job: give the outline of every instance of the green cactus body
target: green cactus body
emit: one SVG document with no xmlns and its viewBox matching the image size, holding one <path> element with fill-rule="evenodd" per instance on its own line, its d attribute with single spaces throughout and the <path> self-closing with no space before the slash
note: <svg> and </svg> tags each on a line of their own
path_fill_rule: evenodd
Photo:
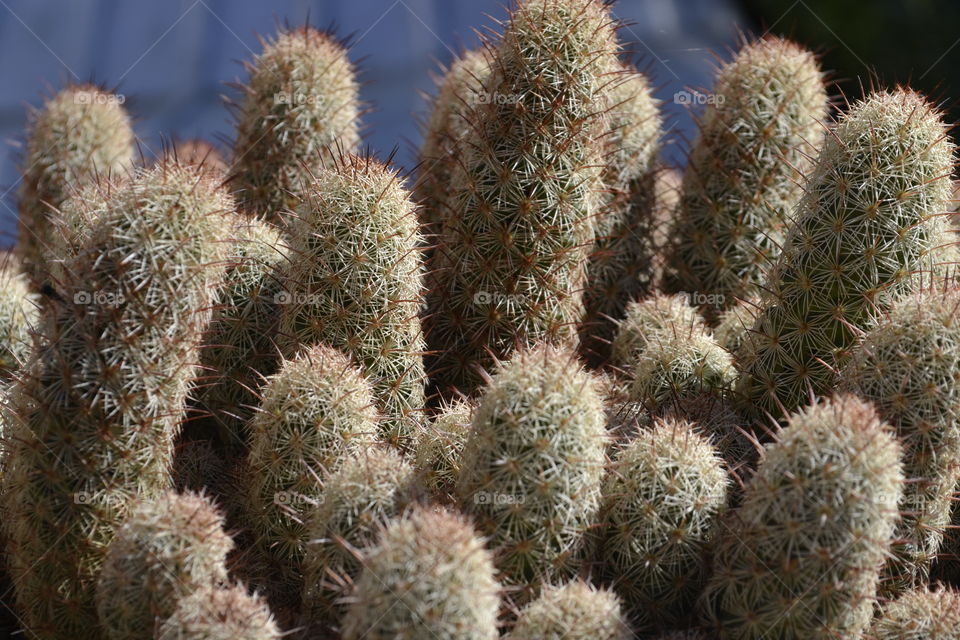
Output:
<svg viewBox="0 0 960 640">
<path fill-rule="evenodd" d="M 490 75 L 483 87 L 484 99 L 467 114 L 471 123 L 450 188 L 449 213 L 437 244 L 429 278 L 425 324 L 429 345 L 436 354 L 429 368 L 439 390 L 459 389 L 470 395 L 482 384 L 481 370 L 508 356 L 517 346 L 531 346 L 543 340 L 575 343 L 583 311 L 582 297 L 589 253 L 594 240 L 594 218 L 599 214 L 602 197 L 600 137 L 606 132 L 603 89 L 615 61 L 616 43 L 608 9 L 597 0 L 525 0 L 515 9 L 492 58 Z"/>
<path fill-rule="evenodd" d="M 950 525 L 952 503 L 960 466 L 960 327 L 956 314 L 960 299 L 959 291 L 930 289 L 897 300 L 886 314 L 875 321 L 841 373 L 841 387 L 874 404 L 880 416 L 893 426 L 903 446 L 904 473 L 909 480 L 900 506 L 903 516 L 897 531 L 894 553 L 883 588 L 890 595 L 927 582 L 930 566 L 940 549 L 946 528 Z"/>
<path fill-rule="evenodd" d="M 298 209 L 299 218 L 290 228 L 290 264 L 286 270 L 281 302 L 280 340 L 285 351 L 291 353 L 304 346 L 323 342 L 350 354 L 371 381 L 383 417 L 383 433 L 392 443 L 405 444 L 417 429 L 424 406 L 423 341 L 419 318 L 423 268 L 418 249 L 420 239 L 414 206 L 394 171 L 370 158 L 348 157 L 334 169 L 319 171 L 304 203 Z"/>
<path fill-rule="evenodd" d="M 108 547 L 97 585 L 96 598 L 100 622 L 110 640 L 141 640 L 154 634 L 156 624 L 173 614 L 180 599 L 204 585 L 225 582 L 227 578 L 226 558 L 234 543 L 223 530 L 223 520 L 213 505 L 201 495 L 168 492 L 159 498 L 136 503 Z"/>
<path fill-rule="evenodd" d="M 249 595 L 242 585 L 225 588 L 208 585 L 198 589 L 191 595 L 180 600 L 174 613 L 163 622 L 156 636 L 157 640 L 280 640 L 282 635 L 267 605 L 259 597 Z"/>
<path fill-rule="evenodd" d="M 627 640 L 633 637 L 621 614 L 621 603 L 615 594 L 609 591 L 595 588 L 586 582 L 577 579 L 562 586 L 545 586 L 539 598 L 526 606 L 521 612 L 511 633 L 507 636 L 508 640 Z"/>
<path fill-rule="evenodd" d="M 309 627 L 337 626 L 345 611 L 342 601 L 349 598 L 351 587 L 363 568 L 356 551 L 375 543 L 379 528 L 390 519 L 399 515 L 413 496 L 416 475 L 413 467 L 394 449 L 384 445 L 370 448 L 343 461 L 340 467 L 325 483 L 320 503 L 308 522 L 308 543 L 303 563 L 304 581 L 303 610 Z"/>
<path fill-rule="evenodd" d="M 662 125 L 658 106 L 646 77 L 628 65 L 622 65 L 622 78 L 616 79 L 608 91 L 610 135 L 605 140 L 608 147 L 604 164 L 603 179 L 607 199 L 596 222 L 596 240 L 589 259 L 588 274 L 584 297 L 585 314 L 581 328 L 581 350 L 594 365 L 607 361 L 618 320 L 623 317 L 628 303 L 652 290 L 655 258 L 661 248 L 654 244 L 658 236 L 655 198 L 656 162 Z"/>
<path fill-rule="evenodd" d="M 823 134 L 822 121 L 827 117 L 827 95 L 822 74 L 814 55 L 793 43 L 771 36 L 746 45 L 733 60 L 721 68 L 685 173 L 676 228 L 671 235 L 669 288 L 707 296 L 705 308 L 715 313 L 733 305 L 736 299 L 756 293 L 776 258 L 782 244 L 785 221 L 803 195 L 802 178 L 811 171 Z"/>
<path fill-rule="evenodd" d="M 193 170 L 165 166 L 144 172 L 117 193 L 78 256 L 67 267 L 72 279 L 43 316 L 37 362 L 13 390 L 15 461 L 4 478 L 10 505 L 10 562 L 19 608 L 27 628 L 41 639 L 99 637 L 93 600 L 97 572 L 110 539 L 133 498 L 155 496 L 169 488 L 174 439 L 196 367 L 202 328 L 208 324 L 213 295 L 222 277 L 225 233 L 219 217 L 234 208 L 231 197 Z"/>
<path fill-rule="evenodd" d="M 507 583 L 518 588 L 517 598 L 521 600 L 535 594 L 541 582 L 572 578 L 582 561 L 586 533 L 598 513 L 605 454 L 606 439 L 603 404 L 594 379 L 577 364 L 574 353 L 547 345 L 528 351 L 519 351 L 495 376 L 480 401 L 462 457 L 463 462 L 457 490 L 463 510 L 475 518 L 498 552 L 498 565 Z"/>
<path fill-rule="evenodd" d="M 612 345 L 612 363 L 621 370 L 630 373 L 630 368 L 642 355 L 651 341 L 662 332 L 667 331 L 682 333 L 692 333 L 706 331 L 706 324 L 684 295 L 671 295 L 655 294 L 647 298 L 630 303 L 627 307 L 625 317 L 620 323 Z"/>
<path fill-rule="evenodd" d="M 705 553 L 716 529 L 717 519 L 727 501 L 728 479 L 719 454 L 706 438 L 699 435 L 692 424 L 680 421 L 657 421 L 651 430 L 642 431 L 618 456 L 604 487 L 604 506 L 600 520 L 605 523 L 600 557 L 607 576 L 627 606 L 637 628 L 675 625 L 688 615 L 706 577 Z"/>
<path fill-rule="evenodd" d="M 468 523 L 459 516 L 443 511 L 434 511 L 423 508 L 392 521 L 385 527 L 376 544 L 364 551 L 362 561 L 364 569 L 356 585 L 353 600 L 344 622 L 343 640 L 393 640 L 399 638 L 410 640 L 493 640 L 498 637 L 497 622 L 499 591 L 490 554 Z"/>
<path fill-rule="evenodd" d="M 904 90 L 875 93 L 853 106 L 827 138 L 786 239 L 784 250 L 765 286 L 768 291 L 754 326 L 736 357 L 742 371 L 737 387 L 745 408 L 757 414 L 769 413 L 777 418 L 807 403 L 811 393 L 822 394 L 835 383 L 835 371 L 876 309 L 885 309 L 896 296 L 911 286 L 911 273 L 923 267 L 923 259 L 946 222 L 937 214 L 946 211 L 951 191 L 949 176 L 954 161 L 953 148 L 939 114 L 920 95 Z"/>
<path fill-rule="evenodd" d="M 39 297 L 31 292 L 28 279 L 13 262 L 6 264 L 0 264 L 0 381 L 9 380 L 26 362 L 32 346 L 31 332 L 39 321 Z"/>
<path fill-rule="evenodd" d="M 43 108 L 31 113 L 20 198 L 17 250 L 25 271 L 37 287 L 46 280 L 45 256 L 51 244 L 57 210 L 73 188 L 99 174 L 123 173 L 132 167 L 134 152 L 134 136 L 129 118 L 123 106 L 123 96 L 113 94 L 92 85 L 72 85 L 64 88 L 44 104 Z"/>
<path fill-rule="evenodd" d="M 299 601 L 302 584 L 301 564 L 307 540 L 306 517 L 321 499 L 324 480 L 336 469 L 344 455 L 361 449 L 375 440 L 377 429 L 377 415 L 369 385 L 345 355 L 325 345 L 318 345 L 301 353 L 298 358 L 283 363 L 278 372 L 268 379 L 262 391 L 263 402 L 250 424 L 250 452 L 248 457 L 250 484 L 248 513 L 259 553 L 275 561 L 271 575 L 260 576 L 275 603 L 284 602 L 288 597 Z"/>
<path fill-rule="evenodd" d="M 932 591 L 924 589 L 908 591 L 895 601 L 889 603 L 884 607 L 883 612 L 875 621 L 866 637 L 870 640 L 955 640 L 960 639 L 960 594 L 955 590 L 942 587 Z"/>
<path fill-rule="evenodd" d="M 234 176 L 232 182 L 238 193 L 239 203 L 245 211 L 268 220 L 283 220 L 282 213 L 293 209 L 312 180 L 311 176 L 341 153 L 353 151 L 360 141 L 358 126 L 359 108 L 358 97 L 359 89 L 353 67 L 343 46 L 330 35 L 307 26 L 283 31 L 264 43 L 264 49 L 249 66 L 250 75 L 243 102 L 239 107 L 233 163 Z"/>
<path fill-rule="evenodd" d="M 417 435 L 414 448 L 414 457 L 416 466 L 426 488 L 437 497 L 444 497 L 455 489 L 459 477 L 463 450 L 469 436 L 471 423 L 475 405 L 467 400 L 459 400 L 442 408 L 430 423 L 423 427 Z"/>
<path fill-rule="evenodd" d="M 235 230 L 236 239 L 231 248 L 222 296 L 214 312 L 201 355 L 206 377 L 205 384 L 197 393 L 199 405 L 214 416 L 221 427 L 221 437 L 229 445 L 241 450 L 248 444 L 247 423 L 259 401 L 258 393 L 264 378 L 275 372 L 279 358 L 274 340 L 277 332 L 277 296 L 283 287 L 279 271 L 286 263 L 286 248 L 281 244 L 279 232 L 269 224 L 255 219 L 242 219 Z"/>
<path fill-rule="evenodd" d="M 746 487 L 743 504 L 722 524 L 722 534 L 714 547 L 714 573 L 701 601 L 702 614 L 723 639 L 798 638 L 859 638 L 872 618 L 880 571 L 891 545 L 903 484 L 899 444 L 871 406 L 851 396 L 841 396 L 794 413 L 774 444 L 767 445 L 765 457 Z"/>
</svg>

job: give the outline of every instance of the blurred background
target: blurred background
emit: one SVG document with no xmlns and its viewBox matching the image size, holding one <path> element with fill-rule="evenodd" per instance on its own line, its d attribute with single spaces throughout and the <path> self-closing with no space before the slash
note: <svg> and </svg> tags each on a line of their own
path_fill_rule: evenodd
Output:
<svg viewBox="0 0 960 640">
<path fill-rule="evenodd" d="M 270 35 L 282 23 L 332 27 L 339 36 L 352 36 L 351 58 L 360 66 L 364 100 L 373 108 L 365 118 L 365 143 L 381 158 L 396 150 L 395 162 L 404 169 L 414 166 L 425 102 L 422 93 L 434 90 L 433 73 L 462 49 L 477 46 L 477 32 L 506 17 L 505 0 L 140 0 L 0 0 L 0 138 L 0 246 L 14 242 L 20 155 L 27 105 L 39 105 L 44 97 L 70 81 L 94 81 L 117 89 L 135 120 L 142 153 L 148 158 L 160 151 L 163 139 L 202 138 L 226 148 L 232 135 L 232 124 L 220 96 L 237 94 L 224 83 L 244 79 L 241 63 L 260 51 L 259 34 Z M 836 92 L 854 98 L 877 77 L 881 84 L 908 82 L 954 108 L 951 92 L 960 72 L 960 2 L 948 0 L 617 0 L 611 7 L 616 17 L 627 24 L 620 33 L 633 58 L 653 79 L 673 133 L 663 153 L 667 162 L 682 166 L 686 144 L 696 133 L 687 105 L 675 103 L 674 94 L 684 89 L 709 87 L 717 59 L 726 59 L 742 34 L 770 31 L 795 38 L 824 56 L 824 65 L 839 82 Z"/>
</svg>

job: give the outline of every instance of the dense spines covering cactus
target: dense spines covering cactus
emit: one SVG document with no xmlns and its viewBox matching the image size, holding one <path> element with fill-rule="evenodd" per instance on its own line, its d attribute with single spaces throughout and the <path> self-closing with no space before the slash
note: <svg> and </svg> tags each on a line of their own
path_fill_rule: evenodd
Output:
<svg viewBox="0 0 960 640">
<path fill-rule="evenodd" d="M 29 281 L 25 274 L 19 270 L 19 266 L 9 259 L 0 259 L 0 380 L 7 380 L 26 363 L 32 344 L 31 332 L 39 321 L 39 297 L 31 292 Z"/>
<path fill-rule="evenodd" d="M 737 387 L 746 408 L 778 418 L 804 404 L 812 393 L 824 393 L 835 381 L 836 367 L 877 308 L 883 309 L 911 284 L 911 273 L 925 266 L 922 260 L 945 223 L 940 214 L 947 210 L 951 192 L 950 175 L 954 160 L 953 147 L 939 113 L 920 95 L 903 89 L 890 92 L 877 92 L 852 107 L 826 139 L 815 170 L 805 186 L 805 194 L 794 215 L 783 252 L 766 283 L 763 307 L 737 358 L 742 371 Z"/>
<path fill-rule="evenodd" d="M 957 640 L 960 636 L 960 594 L 951 589 L 941 587 L 931 591 L 921 589 L 909 591 L 896 600 L 885 605 L 882 613 L 874 622 L 866 637 L 870 640 Z"/>
<path fill-rule="evenodd" d="M 173 443 L 195 369 L 202 329 L 209 321 L 212 298 L 222 275 L 226 231 L 219 217 L 234 208 L 230 196 L 195 171 L 175 166 L 145 171 L 116 194 L 85 245 L 64 271 L 72 276 L 41 321 L 42 341 L 35 365 L 14 388 L 16 465 L 3 478 L 14 510 L 9 515 L 11 572 L 25 626 L 40 638 L 87 637 L 97 628 L 93 599 L 96 574 L 107 545 L 133 497 L 150 498 L 169 488 Z"/>
<path fill-rule="evenodd" d="M 615 593 L 602 589 L 598 589 L 581 580 L 574 580 L 562 586 L 545 586 L 541 595 L 522 610 L 511 633 L 507 636 L 508 640 L 627 640 L 633 636 L 621 613 L 621 604 Z"/>
<path fill-rule="evenodd" d="M 198 589 L 191 595 L 181 599 L 172 615 L 163 622 L 156 636 L 157 640 L 280 640 L 282 635 L 267 605 L 259 597 L 249 595 L 245 587 L 241 585 L 224 588 L 208 585 Z"/>
<path fill-rule="evenodd" d="M 568 580 L 581 563 L 587 529 L 592 525 L 599 505 L 605 453 L 604 407 L 593 377 L 578 365 L 575 354 L 561 348 L 546 345 L 518 352 L 495 375 L 480 400 L 463 454 L 457 492 L 464 510 L 477 519 L 478 526 L 491 537 L 491 543 L 498 551 L 498 566 L 509 585 L 518 587 L 520 601 L 536 593 L 541 581 Z"/>
<path fill-rule="evenodd" d="M 31 113 L 20 198 L 17 251 L 24 268 L 35 284 L 40 285 L 46 276 L 44 256 L 50 241 L 55 213 L 72 188 L 98 174 L 123 173 L 132 166 L 134 136 L 129 118 L 123 106 L 123 97 L 91 85 L 69 85 L 45 102 L 43 108 Z"/>
<path fill-rule="evenodd" d="M 452 513 L 421 508 L 390 522 L 382 532 L 376 544 L 363 553 L 362 562 L 364 569 L 356 585 L 352 602 L 344 621 L 343 640 L 383 640 L 401 638 L 412 640 L 493 640 L 498 637 L 497 622 L 499 603 L 499 587 L 495 578 L 493 562 L 481 539 L 464 519 Z"/>
<path fill-rule="evenodd" d="M 437 355 L 430 365 L 440 389 L 455 388 L 471 394 L 482 382 L 481 371 L 519 346 L 531 346 L 543 340 L 574 342 L 583 312 L 582 295 L 589 252 L 594 240 L 594 221 L 602 201 L 600 137 L 606 133 L 604 90 L 615 63 L 616 41 L 609 10 L 598 0 L 525 0 L 515 9 L 491 59 L 491 73 L 483 87 L 484 101 L 469 112 L 470 129 L 463 141 L 461 160 L 451 180 L 450 211 L 437 244 L 429 277 L 426 324 L 429 345 Z"/>
<path fill-rule="evenodd" d="M 326 480 L 321 497 L 321 503 L 310 516 L 307 533 L 308 537 L 303 565 L 304 581 L 303 611 L 310 626 L 337 625 L 344 612 L 343 601 L 350 596 L 351 586 L 363 568 L 357 551 L 374 543 L 380 527 L 390 519 L 399 515 L 413 496 L 416 478 L 415 469 L 394 449 L 383 445 L 370 448 L 344 460 L 337 471 Z"/>
<path fill-rule="evenodd" d="M 442 78 L 437 95 L 433 101 L 431 113 L 424 132 L 424 140 L 420 150 L 418 176 L 415 192 L 416 199 L 422 205 L 421 216 L 425 238 L 428 244 L 432 244 L 442 229 L 443 221 L 453 213 L 448 206 L 452 176 L 460 160 L 460 154 L 463 147 L 462 139 L 471 131 L 467 116 L 472 107 L 486 98 L 482 88 L 490 72 L 490 62 L 487 50 L 482 48 L 464 54 L 453 62 Z"/>
<path fill-rule="evenodd" d="M 297 209 L 298 219 L 289 226 L 290 263 L 285 272 L 279 338 L 288 354 L 303 346 L 322 342 L 342 350 L 356 361 L 372 384 L 384 420 L 381 427 L 390 441 L 405 444 L 420 422 L 424 404 L 423 338 L 419 318 L 423 271 L 415 207 L 395 171 L 372 159 L 351 156 L 340 161 L 335 168 L 319 170 L 304 199 Z"/>
<path fill-rule="evenodd" d="M 157 624 L 174 613 L 179 600 L 204 585 L 221 583 L 227 580 L 226 558 L 234 543 L 223 530 L 223 519 L 211 502 L 200 494 L 179 494 L 168 492 L 156 499 L 150 499 L 136 503 L 109 545 L 98 580 L 96 595 L 99 620 L 109 640 L 139 640 L 153 635 Z"/>
<path fill-rule="evenodd" d="M 733 60 L 721 68 L 684 176 L 681 202 L 670 252 L 671 288 L 714 297 L 709 307 L 714 313 L 734 304 L 736 298 L 756 293 L 782 246 L 784 223 L 803 194 L 802 178 L 811 170 L 821 141 L 828 102 L 823 75 L 813 53 L 777 37 L 767 37 L 746 45 Z"/>
<path fill-rule="evenodd" d="M 346 356 L 327 345 L 317 345 L 301 353 L 296 359 L 285 361 L 277 373 L 268 379 L 262 391 L 263 402 L 249 425 L 249 516 L 258 549 L 267 557 L 275 558 L 283 570 L 264 578 L 269 580 L 273 598 L 283 598 L 289 593 L 300 594 L 301 580 L 300 566 L 307 541 L 306 518 L 321 498 L 324 479 L 335 470 L 344 455 L 361 449 L 375 440 L 377 429 L 377 415 L 369 384 Z"/>
<path fill-rule="evenodd" d="M 893 426 L 903 446 L 904 473 L 909 480 L 900 507 L 903 517 L 898 527 L 894 551 L 884 588 L 890 594 L 926 582 L 931 563 L 939 551 L 945 530 L 950 524 L 953 493 L 960 469 L 960 324 L 956 315 L 960 306 L 960 292 L 954 289 L 931 288 L 897 300 L 887 313 L 873 323 L 841 373 L 842 387 L 873 403 L 881 417 Z"/>
<path fill-rule="evenodd" d="M 658 239 L 655 183 L 657 170 L 656 161 L 661 133 L 661 118 L 652 88 L 644 75 L 624 63 L 621 77 L 614 77 L 608 92 L 609 135 L 603 140 L 607 146 L 602 175 L 606 198 L 596 222 L 595 241 L 590 257 L 584 299 L 585 313 L 581 330 L 581 350 L 594 364 L 608 360 L 618 320 L 622 318 L 628 302 L 640 297 L 653 288 L 655 257 L 661 249 L 654 243 Z"/>
<path fill-rule="evenodd" d="M 899 443 L 871 406 L 851 396 L 840 396 L 794 413 L 774 444 L 769 444 L 757 471 L 746 487 L 743 504 L 726 520 L 714 549 L 714 573 L 701 602 L 704 617 L 724 639 L 781 638 L 859 638 L 872 616 L 879 576 L 899 514 L 897 508 L 903 485 Z"/>
<path fill-rule="evenodd" d="M 631 394 L 633 400 L 641 402 L 652 410 L 659 410 L 686 397 L 701 395 L 708 392 L 721 398 L 733 386 L 736 374 L 731 355 L 719 345 L 707 331 L 673 327 L 656 334 L 649 340 L 646 347 L 631 365 L 634 377 Z"/>
<path fill-rule="evenodd" d="M 748 334 L 754 326 L 760 303 L 760 298 L 750 298 L 743 300 L 739 300 L 718 316 L 717 324 L 713 332 L 715 338 L 722 347 L 732 354 L 736 354 L 740 349 L 746 339 Z"/>
<path fill-rule="evenodd" d="M 652 429 L 643 431 L 619 454 L 604 486 L 600 556 L 605 575 L 621 597 L 638 628 L 647 628 L 655 624 L 669 628 L 689 614 L 706 577 L 705 556 L 717 526 L 717 519 L 727 501 L 728 478 L 719 454 L 709 441 L 700 435 L 692 423 L 670 420 L 658 420 Z"/>
<path fill-rule="evenodd" d="M 259 400 L 257 393 L 265 377 L 275 373 L 279 358 L 274 340 L 277 332 L 278 295 L 283 283 L 278 271 L 286 264 L 286 249 L 276 228 L 260 220 L 243 218 L 234 229 L 235 242 L 231 245 L 221 298 L 215 309 L 201 354 L 205 380 L 202 388 L 198 390 L 198 401 L 202 408 L 215 416 L 225 432 L 223 436 L 228 445 L 244 447 L 247 443 L 246 424 Z"/>
<path fill-rule="evenodd" d="M 468 400 L 460 399 L 442 407 L 433 419 L 416 434 L 414 449 L 414 460 L 424 486 L 436 496 L 443 496 L 453 491 L 457 483 L 459 476 L 463 449 L 469 436 L 475 404 Z"/>
<path fill-rule="evenodd" d="M 612 362 L 621 369 L 628 368 L 643 352 L 654 337 L 663 331 L 696 332 L 706 330 L 706 325 L 695 308 L 690 305 L 687 296 L 681 294 L 673 295 L 655 294 L 642 300 L 633 302 L 627 306 L 625 318 L 621 321 L 612 345 Z"/>
<path fill-rule="evenodd" d="M 737 473 L 746 465 L 751 465 L 758 451 L 753 438 L 745 429 L 746 423 L 743 417 L 736 412 L 731 401 L 727 398 L 709 392 L 679 398 L 670 404 L 661 412 L 663 418 L 671 420 L 685 420 L 693 423 L 701 434 L 707 437 L 724 460 L 729 471 Z"/>
<path fill-rule="evenodd" d="M 675 631 L 658 636 L 657 636 L 656 640 L 713 640 L 710 636 L 699 630 L 693 629 L 695 630 Z"/>
<path fill-rule="evenodd" d="M 265 41 L 263 50 L 248 67 L 250 77 L 237 116 L 237 132 L 234 147 L 233 184 L 237 191 L 242 209 L 261 217 L 275 220 L 295 206 L 314 173 L 342 152 L 351 152 L 359 143 L 358 119 L 360 110 L 355 72 L 344 47 L 330 35 L 305 26 L 282 31 L 273 39 Z"/>
</svg>

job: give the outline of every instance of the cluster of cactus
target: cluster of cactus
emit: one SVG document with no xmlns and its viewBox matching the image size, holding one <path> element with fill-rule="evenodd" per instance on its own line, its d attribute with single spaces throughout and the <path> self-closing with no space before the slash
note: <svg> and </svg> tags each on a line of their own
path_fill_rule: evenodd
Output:
<svg viewBox="0 0 960 640">
<path fill-rule="evenodd" d="M 910 89 L 874 90 L 830 122 L 826 85 L 814 54 L 772 35 L 748 43 L 720 69 L 684 174 L 659 164 L 663 121 L 650 79 L 625 61 L 609 3 L 599 0 L 518 0 L 502 30 L 449 65 L 431 105 L 416 180 L 369 155 L 360 155 L 358 83 L 344 43 L 311 27 L 283 28 L 250 63 L 229 155 L 198 139 L 170 145 L 156 161 L 134 167 L 130 124 L 119 97 L 91 86 L 67 86 L 30 119 L 17 251 L 0 262 L 0 581 L 9 576 L 18 625 L 39 640 L 275 640 L 281 637 L 471 640 L 588 639 L 955 638 L 960 604 L 948 561 L 960 557 L 951 527 L 960 467 L 960 292 L 947 266 L 956 260 L 948 217 L 954 149 L 940 112 Z"/>
</svg>

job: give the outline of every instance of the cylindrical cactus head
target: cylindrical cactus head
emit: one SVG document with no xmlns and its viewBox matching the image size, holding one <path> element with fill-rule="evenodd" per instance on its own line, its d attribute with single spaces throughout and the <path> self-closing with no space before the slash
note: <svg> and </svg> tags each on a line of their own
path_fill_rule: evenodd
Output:
<svg viewBox="0 0 960 640">
<path fill-rule="evenodd" d="M 423 426 L 415 437 L 414 452 L 415 464 L 426 488 L 437 497 L 443 497 L 454 489 L 458 481 L 462 460 L 462 452 L 469 435 L 475 404 L 467 399 L 460 399 L 442 407 L 432 420 Z"/>
<path fill-rule="evenodd" d="M 92 85 L 69 85 L 45 102 L 42 108 L 31 112 L 21 188 L 17 251 L 25 269 L 37 285 L 45 278 L 44 255 L 47 250 L 57 209 L 69 193 L 69 189 L 99 174 L 123 173 L 132 167 L 134 152 L 131 122 L 123 106 L 123 97 Z"/>
<path fill-rule="evenodd" d="M 167 492 L 159 498 L 136 503 L 108 547 L 97 585 L 97 606 L 100 622 L 110 640 L 134 640 L 153 635 L 155 624 L 173 614 L 179 600 L 201 586 L 222 583 L 227 579 L 226 558 L 234 543 L 223 530 L 223 519 L 211 502 L 200 494 Z"/>
<path fill-rule="evenodd" d="M 867 636 L 871 640 L 955 640 L 960 637 L 960 594 L 952 588 L 940 586 L 928 591 L 925 587 L 904 593 L 900 598 L 885 605 L 880 616 L 876 618 Z"/>
<path fill-rule="evenodd" d="M 913 283 L 911 274 L 924 267 L 924 257 L 941 233 L 951 193 L 950 175 L 954 161 L 954 148 L 940 113 L 922 96 L 906 89 L 876 92 L 853 105 L 827 137 L 788 232 L 783 253 L 766 281 L 762 310 L 736 358 L 742 370 L 738 388 L 746 409 L 778 418 L 807 402 L 811 394 L 823 394 L 834 384 L 837 369 L 876 309 L 884 309 Z"/>
<path fill-rule="evenodd" d="M 242 209 L 262 217 L 276 219 L 296 204 L 312 173 L 343 152 L 351 152 L 359 143 L 358 120 L 360 111 L 355 71 L 343 45 L 329 34 L 306 26 L 282 31 L 274 39 L 265 39 L 263 51 L 248 65 L 249 79 L 237 117 L 237 132 L 233 158 L 234 182 Z"/>
<path fill-rule="evenodd" d="M 505 581 L 518 588 L 517 599 L 522 600 L 534 595 L 542 581 L 570 579 L 581 563 L 586 533 L 593 522 L 599 504 L 606 443 L 603 403 L 593 376 L 580 367 L 572 351 L 543 344 L 535 349 L 518 351 L 495 375 L 479 401 L 463 456 L 457 491 L 462 508 L 477 519 L 480 529 L 490 536 Z"/>
<path fill-rule="evenodd" d="M 745 45 L 730 62 L 720 67 L 684 177 L 679 215 L 672 233 L 670 250 L 671 288 L 708 295 L 705 306 L 712 315 L 734 304 L 736 298 L 756 293 L 780 251 L 785 223 L 803 194 L 802 180 L 811 170 L 823 136 L 828 103 L 823 74 L 814 55 L 802 47 L 777 37 L 766 37 Z"/>
<path fill-rule="evenodd" d="M 351 604 L 344 621 L 343 640 L 385 640 L 400 637 L 449 640 L 493 640 L 498 637 L 497 620 L 499 605 L 499 586 L 494 576 L 493 562 L 481 539 L 461 516 L 449 512 L 427 508 L 418 508 L 386 525 L 375 545 L 364 551 L 362 562 L 364 569 L 357 582 Z"/>
<path fill-rule="evenodd" d="M 223 588 L 212 585 L 205 585 L 179 601 L 173 614 L 162 623 L 156 636 L 158 640 L 280 640 L 282 635 L 267 605 L 260 597 L 248 594 L 246 587 L 239 585 Z"/>
<path fill-rule="evenodd" d="M 673 295 L 655 294 L 641 300 L 630 303 L 626 309 L 626 317 L 621 321 L 612 345 L 612 364 L 623 370 L 629 370 L 630 365 L 639 357 L 653 338 L 662 331 L 685 332 L 698 332 L 706 329 L 706 325 L 694 307 L 690 305 L 688 297 L 681 294 Z"/>
<path fill-rule="evenodd" d="M 508 640 L 627 640 L 633 636 L 621 611 L 621 603 L 616 594 L 604 589 L 598 589 L 581 580 L 574 580 L 562 586 L 546 585 L 538 598 L 522 609 L 514 627 L 508 636 Z"/>
<path fill-rule="evenodd" d="M 714 549 L 714 573 L 700 602 L 703 618 L 724 638 L 757 639 L 775 637 L 859 637 L 872 618 L 880 570 L 888 554 L 904 483 L 898 442 L 888 426 L 879 419 L 873 407 L 853 396 L 843 395 L 806 408 L 792 415 L 774 443 L 768 445 L 757 471 L 746 486 L 743 504 L 724 521 Z"/>
<path fill-rule="evenodd" d="M 332 168 L 319 170 L 288 231 L 290 264 L 285 271 L 279 338 L 288 355 L 303 346 L 322 342 L 342 350 L 353 358 L 370 380 L 384 418 L 382 429 L 392 443 L 406 443 L 419 423 L 424 406 L 423 340 L 419 316 L 423 288 L 419 233 L 415 207 L 395 170 L 370 158 L 350 155 Z"/>
<path fill-rule="evenodd" d="M 656 421 L 652 429 L 643 431 L 618 456 L 604 485 L 600 558 L 605 573 L 624 602 L 637 628 L 645 629 L 655 624 L 671 628 L 687 617 L 707 575 L 704 559 L 716 528 L 717 520 L 727 501 L 728 478 L 718 452 L 692 423 L 668 419 Z"/>
</svg>

